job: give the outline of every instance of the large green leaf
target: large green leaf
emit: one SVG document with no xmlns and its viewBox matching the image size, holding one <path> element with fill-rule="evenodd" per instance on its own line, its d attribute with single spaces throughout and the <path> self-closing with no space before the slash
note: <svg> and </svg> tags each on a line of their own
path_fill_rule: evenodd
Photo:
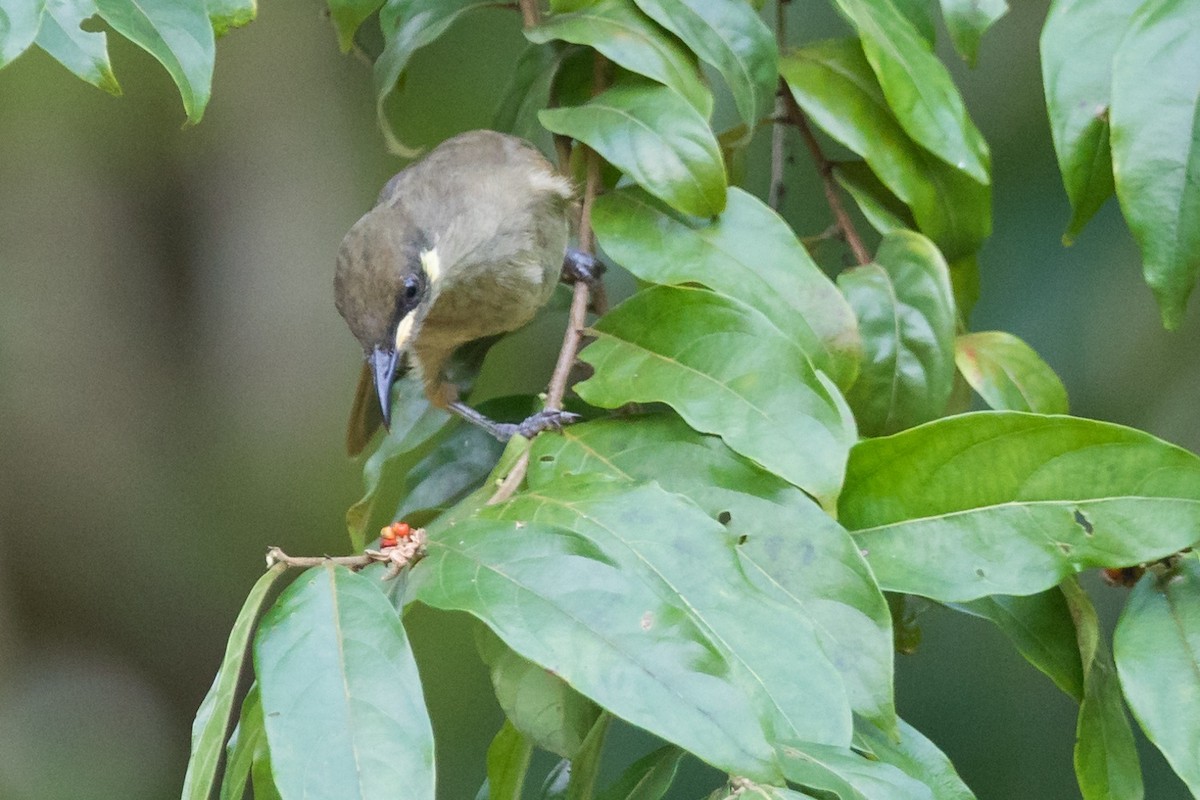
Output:
<svg viewBox="0 0 1200 800">
<path fill-rule="evenodd" d="M 1111 140 L 1116 190 L 1124 214 L 1142 252 L 1145 277 L 1157 299 L 1164 324 L 1169 328 L 1178 326 L 1200 270 L 1200 53 L 1200 4 L 1192 0 L 1148 0 L 1139 7 L 1116 52 L 1113 63 L 1111 123 Z"/>
<path fill-rule="evenodd" d="M 914 230 L 918 227 L 909 208 L 888 188 L 880 180 L 864 161 L 844 161 L 835 163 L 833 174 L 838 183 L 850 194 L 869 223 L 881 234 L 886 234 L 898 229 Z"/>
<path fill-rule="evenodd" d="M 533 744 L 520 733 L 510 720 L 506 719 L 502 727 L 489 746 L 487 756 L 487 800 L 521 800 L 525 778 L 533 751 Z"/>
<path fill-rule="evenodd" d="M 941 0 L 943 16 L 951 39 L 958 53 L 973 67 L 976 63 L 979 45 L 983 35 L 994 23 L 1009 10 L 1006 0 Z"/>
<path fill-rule="evenodd" d="M 885 236 L 872 263 L 841 272 L 837 282 L 857 315 L 864 348 L 864 359 L 859 378 L 846 395 L 863 435 L 886 435 L 941 416 L 949 398 L 954 378 L 954 336 L 956 317 L 948 267 L 933 243 L 912 231 L 897 230 Z"/>
<path fill-rule="evenodd" d="M 591 541 L 567 530 L 538 524 L 470 518 L 444 530 L 431 525 L 428 555 L 413 570 L 410 577 L 413 597 L 437 608 L 465 611 L 482 620 L 516 652 L 562 677 L 568 684 L 622 718 L 688 750 L 721 769 L 771 781 L 780 775 L 775 756 L 749 699 L 732 680 L 730 667 L 681 606 L 664 601 L 656 589 L 621 569 Z"/>
<path fill-rule="evenodd" d="M 911 778 L 921 782 L 929 789 L 934 800 L 974 800 L 974 795 L 962 780 L 945 754 L 931 741 L 905 721 L 900 718 L 896 737 L 890 736 L 869 725 L 856 726 L 856 746 L 868 746 L 871 757 L 896 767 Z"/>
<path fill-rule="evenodd" d="M 1001 330 L 966 334 L 955 340 L 955 360 L 960 373 L 991 408 L 999 410 L 1028 411 L 1046 414 L 1066 414 L 1068 410 L 1067 392 L 1060 379 L 1030 346 L 1015 336 Z"/>
<path fill-rule="evenodd" d="M 730 447 L 812 494 L 827 507 L 832 506 L 842 483 L 846 453 L 855 436 L 852 420 L 836 388 L 759 312 L 737 301 L 698 288 L 657 286 L 642 291 L 605 316 L 595 327 L 596 339 L 579 357 L 596 368 L 595 375 L 574 388 L 587 403 L 612 409 L 633 402 L 664 402 L 674 407 L 694 429 L 720 435 Z"/>
<path fill-rule="evenodd" d="M 264 618 L 255 641 L 254 654 L 274 781 L 284 797 L 393 798 L 401 785 L 407 798 L 434 799 L 433 737 L 413 656 L 401 622 L 377 582 L 334 565 L 307 570 L 281 597 Z"/>
<path fill-rule="evenodd" d="M 197 123 L 201 119 L 210 96 L 215 54 L 214 32 L 205 4 L 199 0 L 96 0 L 96 7 L 101 17 L 118 32 L 146 51 L 163 65 L 178 87 L 189 123 Z"/>
<path fill-rule="evenodd" d="M 439 38 L 461 14 L 469 10 L 494 5 L 496 0 L 386 0 L 380 13 L 380 26 L 385 44 L 384 50 L 374 63 L 374 81 L 377 114 L 380 126 L 390 147 L 400 154 L 415 155 L 415 151 L 405 145 L 396 135 L 386 113 L 386 103 L 393 93 L 402 88 L 406 68 L 414 52 Z"/>
<path fill-rule="evenodd" d="M 752 129 L 773 110 L 777 71 L 778 52 L 773 36 L 756 12 L 742 0 L 634 0 L 641 10 L 681 39 L 699 58 L 715 67 L 729 86 L 739 113 Z"/>
<path fill-rule="evenodd" d="M 555 155 L 552 136 L 539 122 L 538 113 L 549 105 L 552 85 L 562 82 L 563 77 L 573 77 L 575 73 L 586 71 L 590 79 L 592 70 L 590 53 L 583 48 L 569 46 L 547 47 L 529 44 L 518 58 L 511 77 L 493 117 L 491 127 L 495 130 L 515 134 L 533 143 L 549 156 Z"/>
<path fill-rule="evenodd" d="M 47 0 L 18 1 L 0 3 L 0 67 L 5 66 L 20 55 L 33 44 L 38 33 Z"/>
<path fill-rule="evenodd" d="M 1012 642 L 1024 658 L 1045 674 L 1064 692 L 1079 701 L 1083 699 L 1083 668 L 1075 635 L 1076 627 L 1062 591 L 1057 588 L 1025 596 L 995 595 L 951 606 L 961 611 L 993 622 Z"/>
<path fill-rule="evenodd" d="M 538 114 L 542 124 L 551 131 L 582 141 L 652 194 L 685 213 L 701 216 L 720 214 L 725 205 L 726 179 L 719 146 L 705 118 L 680 95 L 669 87 L 629 76 L 582 106 L 548 109 Z"/>
<path fill-rule="evenodd" d="M 531 42 L 542 44 L 556 39 L 592 47 L 618 65 L 671 87 L 689 102 L 706 119 L 712 114 L 713 97 L 701 78 L 694 58 L 679 42 L 626 0 L 601 0 L 576 12 L 551 16 L 537 27 L 526 31 L 526 36 Z"/>
<path fill-rule="evenodd" d="M 1151 741 L 1155 743 L 1195 797 L 1200 797 L 1200 685 L 1200 562 L 1194 554 L 1189 554 L 1167 571 L 1148 570 L 1133 590 L 1116 628 L 1113 649 L 1122 689 L 1135 716 Z"/>
<path fill-rule="evenodd" d="M 677 747 L 668 745 L 651 752 L 631 765 L 614 784 L 597 796 L 597 800 L 661 800 L 671 786 L 684 752 Z"/>
<path fill-rule="evenodd" d="M 926 784 L 908 775 L 899 767 L 881 760 L 865 757 L 850 749 L 815 745 L 806 745 L 799 748 L 784 746 L 780 748 L 781 759 L 788 782 L 809 789 L 836 795 L 839 800 L 939 800 Z"/>
<path fill-rule="evenodd" d="M 243 702 L 237 726 L 230 736 L 226 750 L 227 756 L 220 787 L 220 800 L 239 800 L 244 796 L 247 781 L 250 777 L 254 756 L 265 735 L 264 731 L 260 696 L 257 684 L 253 684 L 248 692 Z"/>
<path fill-rule="evenodd" d="M 235 621 L 228 640 L 223 660 L 212 685 L 198 709 L 193 725 L 191 751 L 182 793 L 184 800 L 207 800 L 216 784 L 218 765 L 232 717 L 235 698 L 251 634 L 262 605 L 274 583 L 286 570 L 285 565 L 276 565 L 259 578 L 249 593 Z"/>
<path fill-rule="evenodd" d="M 1061 588 L 1075 622 L 1077 640 L 1083 665 L 1084 691 L 1077 724 L 1074 761 L 1077 780 L 1084 800 L 1141 800 L 1143 793 L 1141 770 L 1132 731 L 1124 711 L 1120 688 L 1111 657 L 1101 638 L 1097 616 L 1090 599 L 1073 576 L 1062 583 Z"/>
<path fill-rule="evenodd" d="M 1200 458 L 1148 434 L 1117 425 L 1063 416 L 1044 416 L 1012 412 L 981 412 L 942 419 L 890 437 L 860 442 L 851 453 L 838 519 L 855 534 L 882 588 L 925 596 L 942 601 L 964 601 L 992 594 L 1028 595 L 1051 587 L 1070 574 L 1092 567 L 1121 567 L 1160 559 L 1200 540 Z"/>
<path fill-rule="evenodd" d="M 987 144 L 972 122 L 947 70 L 932 51 L 931 46 L 890 0 L 836 0 L 837 4 L 861 36 L 863 50 L 899 123 L 912 139 L 946 163 L 960 170 L 985 185 L 990 183 L 990 159 Z"/>
<path fill-rule="evenodd" d="M 1109 141 L 1109 109 L 1111 94 L 1111 64 L 1118 45 L 1128 27 L 1133 13 L 1142 0 L 1054 0 L 1047 15 L 1040 42 L 1044 90 L 1053 139 L 1064 184 L 1073 212 L 1064 239 L 1071 241 L 1113 193 L 1114 186 Z"/>
<path fill-rule="evenodd" d="M 82 30 L 81 23 L 97 14 L 96 0 L 47 0 L 37 37 L 37 44 L 69 70 L 83 80 L 113 95 L 121 95 L 121 90 L 112 71 L 107 49 L 107 38 L 104 32 L 90 32 Z"/>
<path fill-rule="evenodd" d="M 858 549 L 847 533 L 799 490 L 738 456 L 716 437 L 696 433 L 673 414 L 656 414 L 629 419 L 601 421 L 572 426 L 559 435 L 535 440 L 528 476 L 529 487 L 536 490 L 570 475 L 608 475 L 619 480 L 658 481 L 666 490 L 687 496 L 738 539 L 737 553 L 743 574 L 760 590 L 808 618 L 823 650 L 841 674 L 853 709 L 888 730 L 893 726 L 891 620 L 886 604 Z"/>
<path fill-rule="evenodd" d="M 861 346 L 853 312 L 832 283 L 816 265 L 786 222 L 758 198 L 734 186 L 728 190 L 725 210 L 718 219 L 698 220 L 674 212 L 633 186 L 600 197 L 593 208 L 592 223 L 605 253 L 642 280 L 660 284 L 701 284 L 717 292 L 742 301 L 763 313 L 785 337 L 794 342 L 818 369 L 824 370 L 842 387 L 848 387 L 857 375 Z"/>
<path fill-rule="evenodd" d="M 507 646 L 485 627 L 480 626 L 476 639 L 479 651 L 490 672 L 497 700 L 508 718 L 522 734 L 538 747 L 567 759 L 575 759 L 601 713 L 594 703 L 576 692 L 559 677 L 523 658 Z"/>
<path fill-rule="evenodd" d="M 347 53 L 354 47 L 355 35 L 362 23 L 378 10 L 382 5 L 384 0 L 327 0 L 331 20 L 336 30 L 340 48 L 343 53 Z"/>
<path fill-rule="evenodd" d="M 857 39 L 821 41 L 792 52 L 781 60 L 781 72 L 798 104 L 817 125 L 846 147 L 863 157 L 882 183 L 911 209 L 919 229 L 935 241 L 949 261 L 975 253 L 991 231 L 991 195 L 990 188 L 942 161 L 912 140 L 894 114 Z"/>
<path fill-rule="evenodd" d="M 556 526 L 586 537 L 631 578 L 650 588 L 664 602 L 682 609 L 730 669 L 729 680 L 742 689 L 773 741 L 848 743 L 851 735 L 851 712 L 841 678 L 818 644 L 810 620 L 795 603 L 786 604 L 757 589 L 745 576 L 737 556 L 737 538 L 695 505 L 654 485 L 635 487 L 607 480 L 586 485 L 576 481 L 558 481 L 520 495 L 485 514 L 500 519 Z"/>
</svg>

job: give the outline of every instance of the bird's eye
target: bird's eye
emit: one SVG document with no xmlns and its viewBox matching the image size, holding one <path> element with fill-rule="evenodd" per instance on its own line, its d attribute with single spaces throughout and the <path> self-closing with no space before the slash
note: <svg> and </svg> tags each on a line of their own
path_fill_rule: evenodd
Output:
<svg viewBox="0 0 1200 800">
<path fill-rule="evenodd" d="M 405 279 L 403 290 L 403 295 L 406 300 L 411 301 L 417 298 L 420 288 L 420 280 L 415 276 L 410 276 Z"/>
</svg>

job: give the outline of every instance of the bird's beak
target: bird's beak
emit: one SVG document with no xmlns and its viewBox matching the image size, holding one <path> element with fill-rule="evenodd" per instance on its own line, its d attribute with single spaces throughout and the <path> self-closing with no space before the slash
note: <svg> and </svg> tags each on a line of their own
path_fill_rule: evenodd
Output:
<svg viewBox="0 0 1200 800">
<path fill-rule="evenodd" d="M 375 383 L 385 428 L 390 429 L 391 399 L 391 389 L 398 362 L 398 354 L 396 350 L 376 347 L 372 350 L 369 360 Z"/>
</svg>

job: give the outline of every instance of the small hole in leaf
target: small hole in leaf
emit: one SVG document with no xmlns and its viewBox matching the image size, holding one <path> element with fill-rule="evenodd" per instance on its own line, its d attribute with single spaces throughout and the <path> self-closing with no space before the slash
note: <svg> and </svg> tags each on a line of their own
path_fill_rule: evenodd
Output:
<svg viewBox="0 0 1200 800">
<path fill-rule="evenodd" d="M 1057 544 L 1060 550 L 1066 555 L 1072 554 L 1073 549 L 1072 545 L 1064 542 L 1058 542 Z"/>
<path fill-rule="evenodd" d="M 985 577 L 985 571 L 981 568 L 976 568 L 975 573 L 977 577 L 981 578 Z"/>
<path fill-rule="evenodd" d="M 550 463 L 555 460 L 555 456 L 551 455 L 544 455 L 539 458 L 539 462 L 546 463 Z"/>
<path fill-rule="evenodd" d="M 1088 518 L 1079 509 L 1075 509 L 1073 516 L 1074 522 L 1082 528 L 1086 536 L 1090 536 L 1094 535 L 1094 527 Z"/>
<path fill-rule="evenodd" d="M 738 545 L 744 545 L 748 540 L 748 535 L 742 534 L 744 535 L 739 536 L 737 542 Z"/>
<path fill-rule="evenodd" d="M 730 511 L 721 511 L 717 516 L 717 521 L 723 525 L 727 524 L 731 521 L 732 517 Z"/>
</svg>

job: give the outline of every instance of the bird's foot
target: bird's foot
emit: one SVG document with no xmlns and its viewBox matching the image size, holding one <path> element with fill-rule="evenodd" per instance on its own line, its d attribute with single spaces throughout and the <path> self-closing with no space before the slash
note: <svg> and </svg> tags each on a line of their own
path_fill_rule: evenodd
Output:
<svg viewBox="0 0 1200 800">
<path fill-rule="evenodd" d="M 498 423 L 496 434 L 501 441 L 505 441 L 518 434 L 530 440 L 544 430 L 561 431 L 563 427 L 579 421 L 583 417 L 574 413 L 556 409 L 546 409 L 528 417 L 520 423 Z"/>
<path fill-rule="evenodd" d="M 593 287 L 598 285 L 606 269 L 605 265 L 593 255 L 574 248 L 570 248 L 566 251 L 562 267 L 562 281 L 569 284 L 583 282 Z"/>
</svg>

